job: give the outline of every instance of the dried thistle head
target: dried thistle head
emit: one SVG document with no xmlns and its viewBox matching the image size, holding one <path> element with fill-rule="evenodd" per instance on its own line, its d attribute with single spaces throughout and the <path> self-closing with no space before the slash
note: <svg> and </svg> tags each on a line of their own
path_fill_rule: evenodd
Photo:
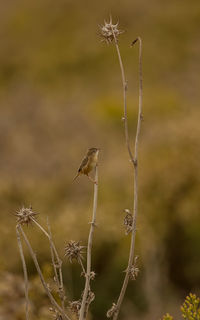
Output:
<svg viewBox="0 0 200 320">
<path fill-rule="evenodd" d="M 100 29 L 99 33 L 102 41 L 104 41 L 108 44 L 112 43 L 114 41 L 112 40 L 118 41 L 118 39 L 119 35 L 123 33 L 124 31 L 118 29 L 118 27 L 119 21 L 117 24 L 113 24 L 112 21 L 112 17 L 110 17 L 110 22 L 106 22 L 104 19 L 104 25 L 100 25 L 99 27 Z"/>
<path fill-rule="evenodd" d="M 32 222 L 32 218 L 33 218 L 38 214 L 33 211 L 31 206 L 28 208 L 24 208 L 24 205 L 20 210 L 16 211 L 15 215 L 17 218 L 17 223 L 23 225 L 23 224 L 27 224 L 27 225 Z"/>
<path fill-rule="evenodd" d="M 69 260 L 71 263 L 73 259 L 77 260 L 79 262 L 83 259 L 83 255 L 81 255 L 85 252 L 82 250 L 86 247 L 80 245 L 80 242 L 77 242 L 72 240 L 68 242 L 65 248 L 65 255 Z"/>
<path fill-rule="evenodd" d="M 117 305 L 114 303 L 113 303 L 111 308 L 108 310 L 106 314 L 107 318 L 110 318 L 114 316 L 114 315 L 117 311 Z"/>
<path fill-rule="evenodd" d="M 131 280 L 136 280 L 137 277 L 139 272 L 138 263 L 138 258 L 140 257 L 136 256 L 135 256 L 133 265 L 132 265 L 130 269 L 128 269 L 129 276 Z"/>
<path fill-rule="evenodd" d="M 81 300 L 76 300 L 78 301 L 69 301 L 69 307 L 70 311 L 76 315 L 78 319 L 80 313 L 81 305 Z"/>
<path fill-rule="evenodd" d="M 124 211 L 126 214 L 124 218 L 124 220 L 125 234 L 127 235 L 132 231 L 133 227 L 133 216 L 129 209 L 125 209 Z"/>
</svg>

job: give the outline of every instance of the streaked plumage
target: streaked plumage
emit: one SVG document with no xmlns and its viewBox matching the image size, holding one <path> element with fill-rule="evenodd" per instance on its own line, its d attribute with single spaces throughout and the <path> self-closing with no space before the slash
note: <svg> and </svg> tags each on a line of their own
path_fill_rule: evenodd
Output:
<svg viewBox="0 0 200 320">
<path fill-rule="evenodd" d="M 75 180 L 79 175 L 83 174 L 87 175 L 90 180 L 94 182 L 95 182 L 89 175 L 90 172 L 94 169 L 97 164 L 98 158 L 99 149 L 97 148 L 89 148 L 87 154 L 82 161 L 80 166 L 78 170 L 78 172 L 74 179 Z"/>
</svg>

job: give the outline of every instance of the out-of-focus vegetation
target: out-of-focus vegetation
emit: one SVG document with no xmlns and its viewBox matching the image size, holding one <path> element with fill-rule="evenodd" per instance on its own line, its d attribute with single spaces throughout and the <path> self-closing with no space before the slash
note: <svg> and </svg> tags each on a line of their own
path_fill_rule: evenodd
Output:
<svg viewBox="0 0 200 320">
<path fill-rule="evenodd" d="M 200 282 L 200 200 L 200 140 L 199 112 L 200 48 L 199 32 L 200 24 L 200 0 L 143 1 L 139 0 L 80 1 L 60 0 L 29 1 L 2 1 L 0 13 L 1 46 L 0 55 L 0 98 L 1 102 L 0 133 L 1 154 L 0 161 L 0 180 L 1 243 L 0 270 L 3 280 L 0 285 L 0 319 L 24 319 L 22 283 L 22 270 L 15 235 L 15 217 L 11 214 L 23 205 L 32 205 L 35 211 L 41 213 L 39 218 L 44 224 L 48 215 L 60 255 L 64 256 L 64 245 L 67 240 L 81 240 L 85 245 L 89 228 L 88 223 L 92 205 L 92 185 L 84 176 L 72 184 L 72 180 L 87 147 L 94 146 L 102 148 L 99 166 L 99 184 L 98 227 L 96 231 L 93 254 L 93 268 L 97 273 L 93 288 L 97 296 L 91 307 L 96 320 L 103 318 L 107 310 L 118 295 L 126 266 L 129 241 L 123 230 L 123 209 L 132 207 L 132 177 L 124 137 L 123 125 L 121 119 L 123 110 L 121 81 L 116 54 L 113 47 L 100 43 L 97 33 L 99 24 L 112 13 L 113 19 L 119 19 L 121 28 L 125 30 L 120 42 L 128 80 L 128 108 L 131 137 L 135 133 L 138 102 L 138 52 L 136 47 L 130 50 L 130 43 L 139 35 L 143 38 L 144 106 L 144 117 L 139 158 L 139 210 L 136 252 L 140 257 L 140 272 L 137 281 L 131 282 L 124 302 L 121 317 L 128 320 L 136 316 L 141 319 L 159 319 L 166 311 L 179 316 L 178 304 L 188 292 L 199 292 Z M 38 285 L 39 281 L 31 259 L 27 256 L 31 288 L 32 316 L 39 320 L 49 318 L 48 301 Z M 64 262 L 64 273 L 67 295 L 70 300 L 78 299 L 83 286 L 79 266 Z M 49 247 L 35 227 L 28 226 L 27 231 L 32 240 L 46 277 L 51 275 Z"/>
<path fill-rule="evenodd" d="M 200 318 L 200 298 L 199 298 L 194 294 L 190 293 L 186 298 L 182 306 L 181 305 L 182 316 L 184 320 L 199 320 Z M 173 317 L 167 313 L 167 314 L 163 316 L 163 320 L 173 320 Z"/>
</svg>

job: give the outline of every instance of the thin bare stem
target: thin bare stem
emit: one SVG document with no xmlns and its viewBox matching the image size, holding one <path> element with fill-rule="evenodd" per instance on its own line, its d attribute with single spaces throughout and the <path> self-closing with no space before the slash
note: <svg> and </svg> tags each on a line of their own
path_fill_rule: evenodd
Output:
<svg viewBox="0 0 200 320">
<path fill-rule="evenodd" d="M 127 81 L 126 81 L 124 68 L 121 56 L 119 47 L 118 42 L 116 38 L 115 34 L 113 30 L 112 24 L 111 24 L 115 45 L 117 52 L 120 66 L 122 79 L 123 92 L 124 110 L 124 114 L 123 121 L 124 119 L 125 136 L 126 144 L 130 158 L 130 159 L 134 165 L 134 158 L 133 154 L 131 150 L 129 139 L 128 125 L 127 112 L 127 89 L 128 89 L 127 85 Z"/>
<path fill-rule="evenodd" d="M 32 217 L 31 218 L 31 219 L 41 230 L 48 238 L 49 240 L 50 238 L 50 236 L 46 230 Z"/>
<path fill-rule="evenodd" d="M 84 291 L 81 306 L 79 320 L 84 320 L 84 317 L 85 319 L 87 315 L 86 314 L 87 310 L 86 309 L 86 305 L 88 294 L 90 287 L 90 283 L 91 263 L 91 252 L 93 239 L 93 235 L 96 224 L 96 214 L 97 208 L 98 188 L 98 169 L 96 165 L 95 170 L 95 179 L 96 183 L 94 185 L 94 193 L 93 208 L 93 212 L 91 225 L 88 239 L 87 254 L 87 272 L 85 275 L 86 278 Z"/>
<path fill-rule="evenodd" d="M 49 298 L 51 302 L 51 303 L 57 310 L 62 316 L 65 320 L 71 320 L 65 313 L 61 307 L 58 304 L 51 293 L 49 288 L 44 278 L 38 262 L 36 255 L 33 250 L 29 241 L 21 226 L 19 226 L 19 230 L 21 233 L 29 250 L 31 256 L 35 265 L 37 271 L 39 275 L 40 279 L 45 291 Z"/>
<path fill-rule="evenodd" d="M 26 308 L 26 320 L 30 319 L 29 318 L 29 305 L 28 288 L 28 277 L 26 264 L 24 255 L 23 250 L 20 234 L 19 229 L 19 225 L 17 225 L 16 228 L 16 232 L 18 245 L 21 259 L 23 268 L 24 278 L 25 286 L 25 290 Z"/>
<path fill-rule="evenodd" d="M 86 273 L 85 268 L 81 259 L 79 259 L 79 262 L 81 266 L 82 270 L 82 271 L 85 277 Z"/>
<path fill-rule="evenodd" d="M 135 247 L 136 225 L 138 210 L 138 147 L 140 131 L 141 127 L 142 115 L 142 41 L 139 36 L 132 44 L 132 45 L 137 41 L 139 41 L 139 106 L 137 126 L 136 133 L 134 151 L 134 157 L 130 149 L 128 129 L 127 109 L 126 98 L 127 87 L 126 85 L 124 69 L 119 48 L 117 40 L 115 36 L 114 31 L 113 33 L 114 39 L 119 61 L 121 71 L 123 87 L 124 105 L 124 115 L 125 131 L 125 135 L 126 143 L 131 160 L 133 164 L 134 174 L 134 193 L 133 216 L 133 223 L 131 237 L 131 242 L 129 254 L 128 265 L 126 271 L 124 281 L 120 293 L 116 306 L 116 310 L 113 315 L 113 320 L 117 320 L 120 309 L 127 287 L 129 281 L 130 273 L 130 269 L 133 263 L 134 253 Z"/>
<path fill-rule="evenodd" d="M 38 227 L 48 238 L 50 242 L 50 245 L 54 253 L 56 258 L 59 271 L 59 291 L 61 296 L 62 294 L 62 300 L 61 298 L 62 304 L 62 306 L 64 306 L 64 302 L 65 298 L 64 291 L 63 277 L 62 272 L 62 260 L 60 259 L 54 243 L 52 239 L 51 233 L 50 235 L 33 217 L 31 217 L 31 219 Z"/>
<path fill-rule="evenodd" d="M 49 243 L 50 241 L 50 246 L 51 258 L 54 271 L 55 281 L 58 287 L 60 286 L 59 279 L 57 271 L 57 267 L 56 263 L 53 249 L 52 245 L 52 241 L 50 239 Z M 49 234 L 51 239 L 51 232 L 49 222 L 47 222 L 48 226 Z"/>
<path fill-rule="evenodd" d="M 63 283 L 62 273 L 60 260 L 56 262 L 55 260 L 55 256 L 53 248 L 53 243 L 51 230 L 50 225 L 48 220 L 47 218 L 47 223 L 50 239 L 49 238 L 50 246 L 51 255 L 52 263 L 53 267 L 55 276 L 55 281 L 57 285 L 59 294 L 59 296 L 61 300 L 63 311 L 65 310 L 65 297 Z M 59 277 L 58 275 L 57 268 L 59 271 Z"/>
</svg>

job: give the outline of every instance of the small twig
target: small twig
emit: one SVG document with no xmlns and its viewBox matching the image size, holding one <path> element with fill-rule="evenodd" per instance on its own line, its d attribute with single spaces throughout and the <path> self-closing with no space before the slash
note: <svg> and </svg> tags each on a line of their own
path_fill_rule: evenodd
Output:
<svg viewBox="0 0 200 320">
<path fill-rule="evenodd" d="M 98 192 L 98 169 L 96 165 L 95 170 L 95 179 L 96 183 L 94 185 L 94 192 L 93 209 L 92 222 L 90 228 L 89 237 L 88 237 L 87 256 L 87 272 L 85 275 L 86 278 L 84 291 L 81 306 L 79 320 L 84 320 L 85 317 L 86 319 L 86 303 L 90 287 L 90 283 L 91 263 L 91 251 L 92 247 L 93 235 L 95 227 L 96 221 L 97 202 Z"/>
<path fill-rule="evenodd" d="M 65 310 L 65 299 L 64 290 L 62 274 L 61 265 L 60 260 L 56 262 L 55 260 L 55 256 L 53 248 L 53 243 L 51 230 L 48 218 L 47 219 L 47 223 L 50 239 L 49 238 L 50 246 L 51 255 L 52 263 L 53 267 L 55 276 L 55 280 L 58 288 L 59 296 L 61 300 L 63 311 Z M 59 277 L 58 275 L 57 268 L 59 271 Z"/>
<path fill-rule="evenodd" d="M 84 274 L 85 277 L 86 275 L 86 273 L 85 268 L 81 259 L 79 259 L 79 262 L 81 266 L 83 274 Z"/>
<path fill-rule="evenodd" d="M 135 140 L 134 157 L 132 153 L 130 147 L 128 130 L 127 109 L 126 97 L 127 87 L 125 78 L 125 74 L 120 52 L 117 40 L 114 31 L 113 33 L 114 41 L 118 56 L 121 71 L 123 88 L 124 104 L 124 113 L 125 135 L 126 143 L 130 158 L 133 164 L 134 176 L 134 193 L 133 216 L 133 225 L 131 237 L 131 242 L 129 254 L 128 265 L 125 276 L 124 280 L 118 300 L 117 299 L 116 310 L 113 315 L 113 320 L 117 320 L 120 309 L 127 287 L 129 280 L 130 275 L 129 271 L 133 263 L 135 244 L 136 226 L 137 215 L 138 211 L 138 144 L 141 125 L 142 117 L 142 41 L 140 37 L 133 41 L 132 45 L 138 41 L 139 41 L 139 106 L 137 127 Z"/>
<path fill-rule="evenodd" d="M 26 264 L 24 255 L 23 250 L 20 234 L 19 229 L 19 225 L 17 225 L 16 228 L 16 232 L 18 245 L 21 259 L 23 268 L 24 278 L 25 286 L 25 290 L 26 308 L 26 320 L 30 319 L 29 318 L 29 305 L 28 288 L 28 277 Z"/>
<path fill-rule="evenodd" d="M 24 239 L 29 250 L 31 256 L 35 265 L 37 271 L 39 275 L 40 279 L 45 291 L 49 298 L 51 302 L 51 303 L 58 311 L 62 316 L 63 318 L 67 320 L 71 320 L 65 313 L 61 307 L 58 304 L 51 293 L 48 287 L 47 283 L 46 283 L 39 265 L 36 255 L 33 250 L 29 241 L 21 226 L 19 226 L 19 230 L 21 233 Z"/>
</svg>

